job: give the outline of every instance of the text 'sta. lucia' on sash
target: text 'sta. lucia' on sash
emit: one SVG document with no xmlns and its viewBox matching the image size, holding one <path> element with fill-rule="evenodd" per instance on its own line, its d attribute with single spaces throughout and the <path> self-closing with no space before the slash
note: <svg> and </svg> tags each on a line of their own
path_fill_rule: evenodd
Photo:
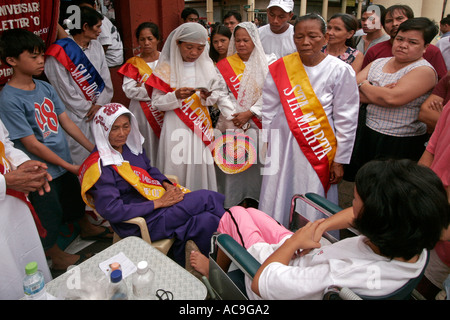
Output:
<svg viewBox="0 0 450 320">
<path fill-rule="evenodd" d="M 74 81 L 75 81 L 88 101 L 95 103 L 98 97 L 104 89 L 105 84 L 101 76 L 78 45 L 73 39 L 67 37 L 67 38 L 60 39 L 51 45 L 46 52 L 46 55 L 54 56 L 69 72 Z"/>
<path fill-rule="evenodd" d="M 219 61 L 216 66 L 224 78 L 227 85 L 237 100 L 238 96 L 241 79 L 245 69 L 245 65 L 241 58 L 236 54 L 229 56 L 226 58 Z M 260 120 L 254 115 L 251 118 L 260 130 L 262 128 L 262 124 Z"/>
<path fill-rule="evenodd" d="M 43 238 L 47 237 L 47 231 L 43 226 L 40 220 L 31 203 L 28 199 L 25 193 L 15 190 L 6 188 L 6 194 L 17 198 L 25 203 L 28 207 L 33 217 L 39 236 Z M 4 175 L 11 170 L 11 165 L 6 157 L 4 144 L 0 140 L 0 174 Z"/>
<path fill-rule="evenodd" d="M 140 193 L 144 197 L 149 200 L 155 200 L 163 196 L 165 190 L 161 183 L 157 180 L 152 178 L 146 170 L 135 166 L 131 166 L 129 162 L 125 161 L 119 166 L 114 165 L 112 166 L 117 173 Z M 80 167 L 78 177 L 80 181 L 82 198 L 86 204 L 95 209 L 93 198 L 87 193 L 98 180 L 101 174 L 99 153 L 97 151 L 90 154 Z M 191 191 L 181 186 L 174 184 L 180 188 L 184 194 Z"/>
<path fill-rule="evenodd" d="M 127 62 L 117 71 L 121 75 L 126 76 L 136 81 L 145 85 L 150 98 L 152 93 L 152 87 L 147 83 L 149 78 L 153 71 L 143 59 L 139 57 L 133 57 L 127 60 Z M 150 126 L 157 137 L 160 138 L 161 130 L 164 116 L 164 112 L 160 111 L 152 105 L 151 101 L 139 101 L 141 107 Z"/>
<path fill-rule="evenodd" d="M 268 67 L 278 90 L 283 108 L 287 119 L 288 124 L 302 151 L 316 172 L 323 186 L 326 194 L 330 186 L 330 167 L 335 156 L 337 144 L 336 139 L 325 112 L 311 85 L 298 53 L 293 53 L 278 60 Z"/>
<path fill-rule="evenodd" d="M 200 137 L 205 145 L 210 148 L 212 153 L 215 148 L 211 148 L 214 137 L 213 127 L 208 108 L 202 105 L 199 97 L 195 92 L 192 96 L 182 101 L 182 105 L 180 108 L 174 109 L 175 114 L 196 134 Z M 166 93 L 176 91 L 162 80 L 153 74 L 152 74 L 148 80 L 150 85 L 154 88 L 156 88 Z"/>
</svg>

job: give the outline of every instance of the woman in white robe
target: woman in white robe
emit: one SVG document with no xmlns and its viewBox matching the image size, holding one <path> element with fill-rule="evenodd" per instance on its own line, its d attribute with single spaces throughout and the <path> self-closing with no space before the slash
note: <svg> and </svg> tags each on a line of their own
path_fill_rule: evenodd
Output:
<svg viewBox="0 0 450 320">
<path fill-rule="evenodd" d="M 294 194 L 301 194 L 312 192 L 325 196 L 334 203 L 338 203 L 337 183 L 343 178 L 343 164 L 348 164 L 352 153 L 356 130 L 359 106 L 359 96 L 354 71 L 352 67 L 335 57 L 322 53 L 321 49 L 327 40 L 325 21 L 320 16 L 312 14 L 299 18 L 295 26 L 294 39 L 296 46 L 312 87 L 324 110 L 337 141 L 336 155 L 330 169 L 330 178 L 331 186 L 327 194 L 317 174 L 300 148 L 288 125 L 285 113 L 281 105 L 279 92 L 269 71 L 263 90 L 263 128 L 267 129 L 268 147 L 261 191 L 259 209 L 263 211 L 285 226 L 289 227 L 289 221 L 291 201 Z"/>
<path fill-rule="evenodd" d="M 1 159 L 4 170 L 0 175 L 0 268 L 1 272 L 0 281 L 0 300 L 15 300 L 24 297 L 23 284 L 23 279 L 25 276 L 25 267 L 29 262 L 36 261 L 39 269 L 43 272 L 45 281 L 49 282 L 52 278 L 37 229 L 35 222 L 28 206 L 24 201 L 6 193 L 7 186 L 4 174 L 10 170 L 14 169 L 25 162 L 31 159 L 19 149 L 14 148 L 13 144 L 9 139 L 8 132 L 0 120 L 0 141 L 4 146 L 6 159 Z"/>
<path fill-rule="evenodd" d="M 141 106 L 141 101 L 151 104 L 151 97 L 149 96 L 149 92 L 144 84 L 146 79 L 142 78 L 140 82 L 130 77 L 125 74 L 123 80 L 122 88 L 125 94 L 130 100 L 129 110 L 134 114 L 138 122 L 139 130 L 145 139 L 143 146 L 147 156 L 150 160 L 153 167 L 156 163 L 156 160 L 159 142 L 159 138 L 149 124 L 149 122 Z M 141 50 L 141 52 L 138 56 L 143 59 L 152 71 L 157 65 L 160 53 L 157 49 L 160 40 L 159 29 L 156 24 L 148 22 L 144 22 L 136 29 L 136 37 Z"/>
<path fill-rule="evenodd" d="M 96 15 L 97 19 L 97 24 L 90 25 L 86 17 L 89 15 L 95 15 L 94 9 L 84 7 L 79 10 L 81 10 L 81 29 L 71 29 L 71 34 L 69 38 L 76 42 L 90 62 L 95 68 L 105 84 L 104 88 L 95 101 L 91 101 L 87 99 L 69 71 L 53 56 L 47 55 L 45 65 L 45 73 L 50 82 L 57 92 L 66 107 L 66 113 L 92 143 L 94 143 L 94 138 L 90 129 L 91 120 L 99 108 L 105 104 L 110 103 L 113 96 L 113 89 L 110 72 L 107 65 L 104 51 L 102 45 L 96 40 L 101 30 L 101 25 L 103 17 Z M 66 135 L 74 164 L 80 165 L 90 153 L 71 137 Z M 83 70 L 83 66 L 78 70 Z"/>
<path fill-rule="evenodd" d="M 233 107 L 228 98 L 228 93 L 220 88 L 225 88 L 225 84 L 220 82 L 212 61 L 205 50 L 208 36 L 206 29 L 198 23 L 187 23 L 181 25 L 170 34 L 160 54 L 160 58 L 151 78 L 163 82 L 175 91 L 169 92 L 160 91 L 155 83 L 152 98 L 153 104 L 156 108 L 165 113 L 156 162 L 156 166 L 164 173 L 178 176 L 180 184 L 191 190 L 207 189 L 217 191 L 216 175 L 211 151 L 204 143 L 201 138 L 182 121 L 174 111 L 182 106 L 182 101 L 201 91 L 208 92 L 209 96 L 202 94 L 202 106 L 209 106 L 217 103 L 222 113 L 230 118 Z M 206 88 L 206 90 L 199 90 L 199 88 Z"/>
<path fill-rule="evenodd" d="M 238 75 L 219 72 L 231 64 L 233 60 L 218 62 L 217 66 L 220 77 L 224 78 L 223 82 L 228 83 L 227 90 L 234 107 L 232 120 L 227 120 L 223 114 L 220 114 L 216 127 L 220 132 L 216 131 L 216 134 L 233 132 L 240 133 L 244 130 L 244 134 L 251 138 L 256 150 L 259 151 L 259 126 L 262 109 L 262 90 L 268 71 L 268 65 L 277 59 L 274 54 L 266 55 L 261 43 L 257 27 L 251 22 L 241 22 L 234 29 L 230 42 L 227 55 L 229 57 L 235 56 L 239 64 L 241 59 L 245 66 L 243 73 Z M 262 180 L 261 171 L 263 157 L 257 151 L 257 156 L 254 160 L 252 166 L 244 171 L 232 174 L 226 173 L 217 166 L 218 192 L 225 194 L 225 207 L 229 208 L 238 204 L 247 199 L 259 201 Z M 236 87 L 236 76 L 240 78 L 239 86 L 236 92 L 229 87 Z M 226 76 L 231 79 L 226 81 Z"/>
</svg>

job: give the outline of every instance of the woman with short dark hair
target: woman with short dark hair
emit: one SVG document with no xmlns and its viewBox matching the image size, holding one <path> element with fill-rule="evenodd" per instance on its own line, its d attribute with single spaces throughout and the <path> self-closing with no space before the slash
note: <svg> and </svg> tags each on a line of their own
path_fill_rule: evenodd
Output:
<svg viewBox="0 0 450 320">
<path fill-rule="evenodd" d="M 352 161 L 352 167 L 354 171 L 365 163 L 373 159 L 382 158 L 406 158 L 417 161 L 423 154 L 428 137 L 426 125 L 418 120 L 419 111 L 422 104 L 430 94 L 437 82 L 437 75 L 435 70 L 428 61 L 423 58 L 423 54 L 431 41 L 438 32 L 437 26 L 427 18 L 413 18 L 405 21 L 400 25 L 396 36 L 393 42 L 393 57 L 381 58 L 372 62 L 357 75 L 357 79 L 361 102 L 368 104 L 366 119 L 357 138 L 357 142 Z"/>
</svg>

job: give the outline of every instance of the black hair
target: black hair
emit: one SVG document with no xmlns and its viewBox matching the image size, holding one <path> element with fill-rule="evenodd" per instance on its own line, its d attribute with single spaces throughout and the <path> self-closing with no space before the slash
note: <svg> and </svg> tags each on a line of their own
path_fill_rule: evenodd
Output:
<svg viewBox="0 0 450 320">
<path fill-rule="evenodd" d="M 192 8 L 188 8 L 190 7 L 183 9 L 183 10 L 181 14 L 181 18 L 184 20 L 188 19 L 187 18 L 190 14 L 194 14 L 198 16 L 196 17 L 200 17 L 198 12 L 196 9 Z"/>
<path fill-rule="evenodd" d="M 135 32 L 136 39 L 140 40 L 139 39 L 139 37 L 142 30 L 146 29 L 150 29 L 153 35 L 157 40 L 161 40 L 161 38 L 158 25 L 154 24 L 156 23 L 148 22 L 142 22 L 137 28 Z"/>
<path fill-rule="evenodd" d="M 381 254 L 389 258 L 403 258 L 408 260 L 421 253 L 423 249 L 432 249 L 440 239 L 441 234 L 450 224 L 450 207 L 445 189 L 441 180 L 430 168 L 422 166 L 411 160 L 403 159 L 401 160 L 371 161 L 363 166 L 356 175 L 355 184 L 356 190 L 363 203 L 363 207 L 354 220 L 354 227 L 369 239 L 379 249 Z"/>
<path fill-rule="evenodd" d="M 76 0 L 75 3 L 76 5 L 80 6 L 84 4 L 87 4 L 92 6 L 92 7 L 96 6 L 96 1 L 94 0 Z"/>
<path fill-rule="evenodd" d="M 234 16 L 238 22 L 242 22 L 242 18 L 241 14 L 238 11 L 234 10 L 230 10 L 232 11 L 228 11 L 223 18 L 223 22 L 226 19 L 231 17 Z"/>
<path fill-rule="evenodd" d="M 320 15 L 316 13 L 308 13 L 308 14 L 298 17 L 295 21 L 294 26 L 294 30 L 297 23 L 309 20 L 315 20 L 319 22 L 321 26 L 321 28 L 320 28 L 322 33 L 325 34 L 327 30 L 327 26 L 325 21 L 323 17 Z"/>
<path fill-rule="evenodd" d="M 0 41 L 0 58 L 6 65 L 11 66 L 7 63 L 6 58 L 10 57 L 17 58 L 25 51 L 32 53 L 38 52 L 42 54 L 45 50 L 45 43 L 39 36 L 28 30 L 22 29 L 14 29 L 6 30 L 1 34 Z"/>
<path fill-rule="evenodd" d="M 440 24 L 444 25 L 445 24 L 450 25 L 450 14 L 448 14 L 448 15 L 440 20 Z"/>
<path fill-rule="evenodd" d="M 369 6 L 365 7 L 362 11 L 363 13 L 368 11 L 374 7 L 377 7 L 379 10 L 380 11 L 379 14 L 380 20 L 384 15 L 385 17 L 386 12 L 386 8 L 382 5 L 378 4 L 370 4 Z M 370 12 L 373 12 L 373 10 L 370 10 Z"/>
<path fill-rule="evenodd" d="M 222 24 L 217 24 L 213 29 L 211 33 L 210 39 L 211 43 L 209 51 L 209 55 L 211 59 L 215 62 L 218 62 L 219 54 L 216 50 L 213 45 L 213 39 L 214 35 L 219 34 L 227 37 L 230 39 L 232 34 L 229 28 Z"/>
<path fill-rule="evenodd" d="M 394 5 L 389 7 L 388 7 L 385 12 L 382 16 L 381 19 L 381 23 L 383 26 L 384 28 L 385 24 L 385 19 L 387 14 L 390 13 L 391 15 L 396 11 L 400 11 L 409 19 L 415 18 L 414 17 L 414 13 L 411 7 L 407 5 Z"/>
<path fill-rule="evenodd" d="M 401 23 L 398 28 L 397 35 L 401 31 L 406 32 L 404 31 L 416 30 L 422 32 L 425 43 L 425 45 L 430 43 L 439 32 L 439 27 L 434 22 L 429 19 L 425 17 L 419 17 L 415 18 L 409 19 Z"/>
<path fill-rule="evenodd" d="M 345 29 L 349 32 L 352 31 L 356 32 L 358 28 L 358 21 L 355 16 L 345 13 L 335 13 L 329 20 L 329 21 L 333 19 L 341 19 L 341 20 L 344 24 Z M 347 46 L 354 47 L 354 39 L 352 36 L 351 38 L 346 40 L 345 45 Z"/>
<path fill-rule="evenodd" d="M 86 23 L 90 28 L 91 28 L 97 24 L 98 22 L 103 20 L 103 15 L 91 7 L 81 6 L 80 9 L 80 24 L 79 28 L 74 27 L 70 29 L 69 33 L 73 36 L 74 35 L 80 34 L 83 32 L 83 28 Z M 73 22 L 72 25 L 74 25 Z"/>
</svg>

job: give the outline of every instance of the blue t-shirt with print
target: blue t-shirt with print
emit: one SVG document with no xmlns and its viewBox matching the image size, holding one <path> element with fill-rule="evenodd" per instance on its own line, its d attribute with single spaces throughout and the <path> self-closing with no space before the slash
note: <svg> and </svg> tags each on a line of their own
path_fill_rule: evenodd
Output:
<svg viewBox="0 0 450 320">
<path fill-rule="evenodd" d="M 41 159 L 27 150 L 19 139 L 33 135 L 41 142 L 61 158 L 72 164 L 69 147 L 62 127 L 59 125 L 58 116 L 65 111 L 65 107 L 61 100 L 52 86 L 46 82 L 34 79 L 36 86 L 34 90 L 24 90 L 16 88 L 6 84 L 0 92 L 0 117 L 8 131 L 10 138 L 14 143 L 15 147 L 20 149 L 26 153 L 31 159 L 46 162 Z M 59 166 L 47 162 L 48 171 L 54 179 L 64 174 L 66 170 Z"/>
</svg>

